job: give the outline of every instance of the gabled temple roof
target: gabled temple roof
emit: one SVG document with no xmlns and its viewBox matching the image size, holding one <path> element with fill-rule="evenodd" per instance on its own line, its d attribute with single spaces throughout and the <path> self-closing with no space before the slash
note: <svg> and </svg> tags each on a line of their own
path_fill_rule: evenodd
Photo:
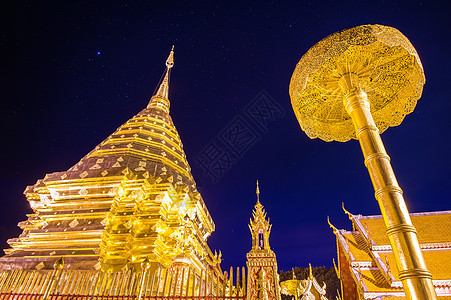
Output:
<svg viewBox="0 0 451 300">
<path fill-rule="evenodd" d="M 367 216 L 355 215 L 345 210 L 353 224 L 353 231 L 341 230 L 337 229 L 331 225 L 337 238 L 337 245 L 340 259 L 346 258 L 346 262 L 340 261 L 340 268 L 348 266 L 351 276 L 356 283 L 368 297 L 375 296 L 370 293 L 386 293 L 383 295 L 402 297 L 403 292 L 395 259 L 386 232 L 384 221 L 381 215 Z M 451 211 L 439 211 L 435 212 L 413 213 L 411 219 L 418 233 L 418 238 L 428 270 L 432 273 L 434 286 L 438 289 L 438 296 L 441 296 L 441 289 L 451 295 Z"/>
</svg>

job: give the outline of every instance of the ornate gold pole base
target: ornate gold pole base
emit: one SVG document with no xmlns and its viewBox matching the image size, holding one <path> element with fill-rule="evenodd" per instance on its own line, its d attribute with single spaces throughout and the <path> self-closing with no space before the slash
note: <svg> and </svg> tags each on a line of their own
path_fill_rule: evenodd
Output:
<svg viewBox="0 0 451 300">
<path fill-rule="evenodd" d="M 364 157 L 366 166 L 371 178 L 375 192 L 375 196 L 378 202 L 387 228 L 387 232 L 399 270 L 399 276 L 402 281 L 406 295 L 408 299 L 437 299 L 432 280 L 432 275 L 427 269 L 417 237 L 417 233 L 411 221 L 403 196 L 390 163 L 390 159 L 386 152 L 378 130 L 371 115 L 370 108 L 366 93 L 357 88 L 351 88 L 347 93 L 343 101 L 347 113 L 351 116 Z"/>
</svg>

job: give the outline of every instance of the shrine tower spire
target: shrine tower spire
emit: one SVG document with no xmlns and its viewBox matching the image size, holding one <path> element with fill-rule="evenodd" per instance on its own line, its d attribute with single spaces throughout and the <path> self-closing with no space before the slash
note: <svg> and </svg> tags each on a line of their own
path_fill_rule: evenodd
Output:
<svg viewBox="0 0 451 300">
<path fill-rule="evenodd" d="M 147 108 L 158 108 L 162 109 L 167 113 L 169 112 L 170 104 L 169 97 L 168 99 L 169 83 L 170 73 L 171 69 L 174 65 L 174 46 L 172 46 L 170 53 L 166 61 L 166 68 L 164 77 L 156 93 L 151 98 Z"/>
<path fill-rule="evenodd" d="M 280 300 L 281 298 L 278 283 L 278 273 L 276 257 L 275 253 L 271 249 L 269 243 L 269 237 L 272 225 L 270 224 L 263 206 L 259 200 L 260 191 L 258 181 L 257 182 L 256 192 L 257 198 L 257 202 L 254 207 L 250 221 L 249 227 L 252 237 L 252 248 L 247 254 L 248 279 L 248 284 L 246 300 L 258 300 L 265 299 Z"/>
<path fill-rule="evenodd" d="M 252 217 L 250 221 L 249 227 L 252 235 L 253 242 L 252 246 L 252 250 L 261 250 L 265 249 L 270 250 L 269 243 L 269 236 L 271 229 L 272 225 L 269 223 L 269 219 L 266 218 L 266 214 L 265 210 L 263 206 L 259 200 L 260 191 L 257 179 L 257 189 L 256 187 L 257 202 L 254 207 L 254 211 L 252 213 Z"/>
<path fill-rule="evenodd" d="M 256 188 L 257 202 L 258 204 L 259 202 L 259 197 L 260 193 L 258 180 L 257 179 L 256 186 L 257 184 Z"/>
</svg>

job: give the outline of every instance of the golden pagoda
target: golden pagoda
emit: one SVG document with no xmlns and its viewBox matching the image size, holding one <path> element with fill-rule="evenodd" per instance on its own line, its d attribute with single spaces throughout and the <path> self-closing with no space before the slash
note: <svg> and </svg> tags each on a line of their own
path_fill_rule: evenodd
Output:
<svg viewBox="0 0 451 300">
<path fill-rule="evenodd" d="M 407 299 L 400 277 L 400 272 L 397 266 L 392 247 L 386 233 L 384 221 L 382 215 L 369 216 L 355 215 L 344 209 L 352 223 L 353 227 L 352 231 L 338 229 L 330 224 L 336 237 L 338 262 L 337 272 L 341 282 L 342 299 L 350 300 L 355 299 Z M 420 247 L 433 278 L 432 282 L 439 300 L 444 299 L 451 299 L 451 211 L 438 211 L 434 212 L 414 213 L 410 214 L 413 224 L 418 232 Z"/>
<path fill-rule="evenodd" d="M 266 213 L 259 199 L 260 192 L 257 180 L 257 186 L 256 190 L 257 198 L 257 202 L 254 208 L 253 214 L 253 221 L 251 218 L 249 226 L 252 236 L 252 249 L 247 255 L 247 267 L 248 271 L 247 288 L 247 300 L 281 300 L 279 284 L 279 279 L 276 256 L 274 252 L 270 249 L 269 242 L 269 236 L 272 226 L 266 218 Z"/>
<path fill-rule="evenodd" d="M 33 185 L 26 188 L 24 193 L 33 211 L 26 220 L 18 224 L 23 231 L 18 238 L 8 240 L 10 247 L 0 261 L 0 298 L 5 299 L 5 295 L 33 295 L 46 299 L 51 295 L 162 296 L 173 295 L 218 295 L 225 292 L 225 278 L 220 267 L 220 254 L 213 254 L 207 243 L 207 239 L 215 229 L 215 225 L 193 179 L 180 137 L 169 114 L 170 106 L 168 95 L 171 68 L 174 64 L 173 49 L 166 62 L 166 71 L 158 90 L 146 107 L 120 127 L 77 163 L 66 171 L 50 173 Z"/>
</svg>

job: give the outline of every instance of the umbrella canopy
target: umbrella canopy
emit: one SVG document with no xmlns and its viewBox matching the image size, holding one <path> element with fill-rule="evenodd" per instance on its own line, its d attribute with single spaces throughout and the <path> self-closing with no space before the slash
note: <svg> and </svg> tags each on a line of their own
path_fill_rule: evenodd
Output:
<svg viewBox="0 0 451 300">
<path fill-rule="evenodd" d="M 297 296 L 299 293 L 300 288 L 300 284 L 301 280 L 291 279 L 292 280 L 288 280 L 281 282 L 280 283 L 281 289 L 281 293 L 285 295 L 294 296 L 298 297 Z"/>
<path fill-rule="evenodd" d="M 354 128 L 350 117 L 345 110 L 343 103 L 343 97 L 350 88 L 358 88 L 367 93 L 371 111 L 376 124 L 381 133 L 391 126 L 398 126 L 407 114 L 413 111 L 417 101 L 420 98 L 425 80 L 422 64 L 416 51 L 408 39 L 395 28 L 379 25 L 362 25 L 335 33 L 325 38 L 313 46 L 299 61 L 292 76 L 289 91 L 293 108 L 301 127 L 310 138 L 319 138 L 326 141 L 339 141 L 344 142 L 356 137 Z"/>
</svg>

